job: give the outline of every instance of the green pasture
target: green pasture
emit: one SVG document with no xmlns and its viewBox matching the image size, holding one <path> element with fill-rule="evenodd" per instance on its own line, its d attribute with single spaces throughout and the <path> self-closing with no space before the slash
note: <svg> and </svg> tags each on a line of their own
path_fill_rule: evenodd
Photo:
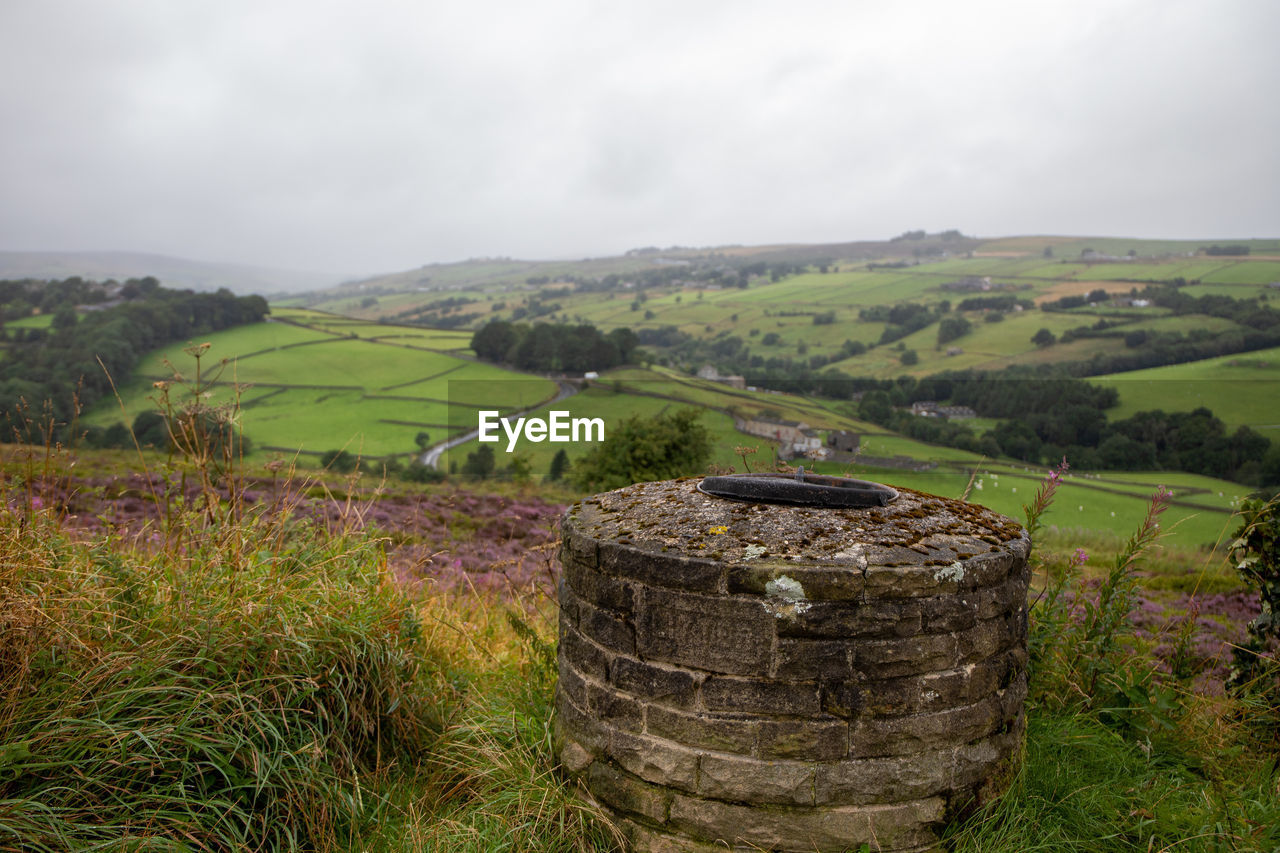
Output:
<svg viewBox="0 0 1280 853">
<path fill-rule="evenodd" d="M 499 407 L 533 405 L 556 394 L 554 382 L 438 352 L 362 338 L 336 337 L 324 330 L 340 328 L 339 318 L 328 317 L 323 328 L 305 328 L 282 322 L 265 322 L 214 333 L 201 340 L 211 345 L 202 358 L 202 381 L 215 381 L 206 402 L 214 406 L 234 403 L 233 383 L 241 385 L 241 424 L 258 449 L 273 447 L 319 453 L 343 447 L 373 456 L 416 451 L 415 436 L 423 430 L 439 441 L 450 435 L 448 402 Z M 84 416 L 85 424 L 105 426 L 122 420 L 129 424 L 138 414 L 156 406 L 159 393 L 152 383 L 174 377 L 166 362 L 194 381 L 194 360 L 185 352 L 189 344 L 174 344 L 147 355 L 133 380 L 120 389 L 120 401 L 105 399 Z M 470 334 L 427 332 L 420 340 L 459 341 Z M 184 404 L 187 390 L 175 384 L 170 391 L 174 404 Z M 317 320 L 315 312 L 290 312 L 296 321 Z M 370 326 L 391 333 L 402 327 Z"/>
<path fill-rule="evenodd" d="M 1223 267 L 1209 274 L 1200 277 L 1203 283 L 1244 284 L 1252 284 L 1263 285 L 1280 280 L 1280 261 L 1268 260 L 1258 260 L 1254 261 L 1240 261 Z"/>
<path fill-rule="evenodd" d="M 1091 382 L 1116 388 L 1120 396 L 1119 405 L 1107 411 L 1110 419 L 1125 418 L 1138 412 L 1159 409 L 1167 411 L 1189 411 L 1202 406 L 1209 408 L 1231 428 L 1248 426 L 1275 440 L 1280 440 L 1280 347 L 1193 362 L 1091 378 Z"/>
<path fill-rule="evenodd" d="M 1225 498 L 1218 507 L 1186 506 L 1177 496 L 1184 475 L 1175 472 L 1154 476 L 1151 486 L 1111 481 L 1109 473 L 1085 479 L 1079 472 L 1071 472 L 1059 489 L 1052 509 L 1045 517 L 1046 524 L 1053 527 L 1107 530 L 1122 536 L 1129 535 L 1143 516 L 1156 485 L 1165 485 L 1175 490 L 1174 503 L 1161 520 L 1169 543 L 1188 546 L 1211 545 L 1220 541 L 1224 530 L 1231 525 L 1231 506 Z M 975 479 L 968 500 L 1015 519 L 1023 519 L 1023 505 L 1031 502 L 1046 472 L 983 465 Z M 965 466 L 942 466 L 923 472 L 821 462 L 815 468 L 820 472 L 857 477 L 955 498 L 963 496 L 973 470 Z"/>
<path fill-rule="evenodd" d="M 1180 289 L 1181 293 L 1195 297 L 1210 295 L 1226 296 L 1237 299 L 1248 299 L 1261 296 L 1264 300 L 1280 299 L 1280 289 L 1273 288 L 1268 285 L 1242 284 L 1200 284 L 1190 285 Z"/>
</svg>

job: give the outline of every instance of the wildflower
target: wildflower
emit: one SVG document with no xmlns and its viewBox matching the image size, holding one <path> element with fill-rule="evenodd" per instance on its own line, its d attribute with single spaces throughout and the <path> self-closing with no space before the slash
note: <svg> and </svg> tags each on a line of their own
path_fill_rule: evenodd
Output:
<svg viewBox="0 0 1280 853">
<path fill-rule="evenodd" d="M 714 526 L 709 529 L 710 533 L 718 535 L 727 533 L 728 527 L 723 525 L 717 525 L 719 526 Z"/>
<path fill-rule="evenodd" d="M 1082 566 L 1088 559 L 1088 555 L 1085 549 L 1081 548 L 1077 548 L 1074 553 L 1071 559 L 1071 563 L 1076 566 Z"/>
<path fill-rule="evenodd" d="M 31 500 L 31 506 L 33 510 L 39 510 L 43 508 L 44 504 L 43 499 L 39 496 L 33 496 Z"/>
</svg>

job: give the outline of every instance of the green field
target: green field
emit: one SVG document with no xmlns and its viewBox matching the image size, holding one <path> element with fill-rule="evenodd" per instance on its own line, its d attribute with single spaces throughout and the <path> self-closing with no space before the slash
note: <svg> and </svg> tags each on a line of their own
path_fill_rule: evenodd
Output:
<svg viewBox="0 0 1280 853">
<path fill-rule="evenodd" d="M 1232 429 L 1246 425 L 1277 441 L 1280 436 L 1280 347 L 1194 362 L 1098 377 L 1089 381 L 1116 388 L 1120 396 L 1119 405 L 1107 411 L 1111 419 L 1128 417 L 1138 412 L 1159 409 L 1167 411 L 1189 411 L 1202 406 L 1210 409 Z"/>
<path fill-rule="evenodd" d="M 339 448 L 374 457 L 413 452 L 417 433 L 425 431 L 436 441 L 458 432 L 450 423 L 450 402 L 505 409 L 536 404 L 555 395 L 555 383 L 450 354 L 468 335 L 347 321 L 326 315 L 291 310 L 276 313 L 276 320 L 210 334 L 196 343 L 211 344 L 201 361 L 202 382 L 214 382 L 208 402 L 227 405 L 235 398 L 234 385 L 240 385 L 241 423 L 260 454 L 270 450 L 316 454 Z M 120 389 L 122 405 L 114 400 L 103 401 L 83 418 L 87 424 L 106 425 L 123 420 L 129 423 L 140 412 L 157 406 L 160 393 L 153 383 L 174 379 L 174 368 L 190 383 L 195 381 L 195 360 L 186 352 L 190 344 L 177 344 L 151 353 L 141 362 L 134 380 Z M 187 391 L 174 384 L 169 393 L 176 404 L 188 403 Z M 484 389 L 479 399 L 450 393 L 456 388 Z"/>
</svg>

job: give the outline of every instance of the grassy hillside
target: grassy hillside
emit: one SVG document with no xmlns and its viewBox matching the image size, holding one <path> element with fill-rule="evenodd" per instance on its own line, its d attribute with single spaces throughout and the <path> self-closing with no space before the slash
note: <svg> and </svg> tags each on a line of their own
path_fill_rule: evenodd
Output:
<svg viewBox="0 0 1280 853">
<path fill-rule="evenodd" d="M 840 406 L 794 395 L 733 390 L 722 384 L 682 376 L 670 370 L 630 368 L 608 373 L 584 394 L 532 411 L 529 416 L 546 418 L 550 408 L 569 411 L 572 417 L 603 418 L 608 429 L 631 415 L 649 416 L 690 405 L 707 410 L 701 421 L 712 435 L 714 464 L 723 468 L 770 470 L 778 442 L 734 430 L 734 418 L 765 416 L 803 422 L 821 431 L 848 430 L 861 435 L 861 454 L 851 462 L 804 462 L 810 470 L 893 484 L 959 498 L 973 479 L 970 500 L 1012 517 L 1019 517 L 1044 474 L 1042 469 L 991 460 L 957 449 L 927 444 L 897 435 L 838 411 Z M 1233 510 L 1250 490 L 1238 484 L 1180 472 L 1150 473 L 1071 471 L 1065 478 L 1053 524 L 1065 529 L 1121 531 L 1140 513 L 1156 487 L 1163 485 L 1175 494 L 1165 522 L 1171 528 L 1170 541 L 1188 545 L 1213 545 L 1221 541 Z M 572 461 L 585 455 L 594 445 L 520 441 L 509 455 L 505 436 L 493 446 L 500 469 L 518 456 L 528 462 L 535 478 L 547 475 L 554 455 L 563 447 Z M 459 465 L 481 445 L 474 439 L 445 454 L 445 461 Z M 901 463 L 889 468 L 877 461 L 898 457 L 926 465 L 928 470 L 913 470 Z M 737 447 L 759 448 L 744 461 Z"/>
<path fill-rule="evenodd" d="M 1124 333 L 1229 332 L 1240 327 L 1225 319 L 1201 316 L 1168 317 L 1165 309 L 1109 304 L 1050 314 L 1035 309 L 1049 301 L 1102 290 L 1119 300 L 1153 282 L 1183 279 L 1189 295 L 1213 294 L 1243 298 L 1280 296 L 1280 240 L 1230 241 L 1250 248 L 1247 256 L 1210 256 L 1201 251 L 1213 241 L 1161 241 L 1096 238 L 1025 237 L 972 242 L 965 248 L 910 240 L 861 245 L 841 256 L 841 247 L 823 247 L 832 253 L 823 259 L 815 247 L 781 277 L 750 270 L 745 290 L 728 282 L 747 261 L 781 256 L 779 247 L 761 247 L 756 254 L 737 256 L 722 250 L 681 250 L 577 262 L 469 262 L 373 279 L 293 300 L 323 309 L 365 318 L 394 317 L 450 299 L 459 304 L 430 309 L 429 323 L 460 321 L 470 330 L 493 318 L 518 319 L 524 314 L 562 322 L 589 322 L 605 330 L 625 326 L 636 330 L 672 326 L 701 340 L 741 337 L 754 356 L 824 363 L 854 374 L 886 377 L 908 372 L 916 376 L 957 368 L 998 369 L 1012 364 L 1083 361 L 1097 353 L 1124 353 Z M 884 323 L 859 319 L 860 309 L 910 302 L 936 307 L 945 300 L 955 308 L 967 298 L 1006 295 L 1032 303 L 1030 311 L 1001 313 L 1002 322 L 989 322 L 991 310 L 963 311 L 972 332 L 939 345 L 936 322 L 900 341 L 903 348 L 917 351 L 918 363 L 904 368 L 898 343 L 851 358 L 841 350 L 850 341 L 874 347 L 884 330 Z M 1114 336 L 1036 347 L 1030 338 L 1043 327 L 1059 338 L 1066 330 L 1092 325 L 1102 318 L 1113 324 Z M 664 284 L 650 286 L 659 273 Z M 828 315 L 820 326 L 815 315 Z"/>
<path fill-rule="evenodd" d="M 354 454 L 377 457 L 414 452 L 416 435 L 423 430 L 439 441 L 450 435 L 450 382 L 482 382 L 502 408 L 517 408 L 551 398 L 556 392 L 556 384 L 465 358 L 467 335 L 352 322 L 313 311 L 277 311 L 272 321 L 215 333 L 199 342 L 211 344 L 201 361 L 201 384 L 212 382 L 210 403 L 230 404 L 240 385 L 241 425 L 258 449 L 317 454 L 343 447 Z M 175 368 L 189 384 L 196 382 L 195 363 L 184 345 L 174 345 L 147 355 L 133 380 L 120 389 L 121 402 L 105 401 L 84 416 L 87 424 L 131 423 L 138 413 L 156 407 L 161 391 L 154 383 L 173 381 Z M 176 384 L 168 392 L 176 405 L 184 402 L 188 389 Z M 488 400 L 454 400 L 473 409 Z"/>
<path fill-rule="evenodd" d="M 1120 404 L 1108 413 L 1111 418 L 1124 418 L 1137 412 L 1161 408 L 1167 411 L 1186 411 L 1202 406 L 1209 408 L 1231 427 L 1248 426 L 1276 441 L 1280 438 L 1280 347 L 1177 365 L 1096 377 L 1090 381 L 1116 388 L 1120 395 Z"/>
</svg>

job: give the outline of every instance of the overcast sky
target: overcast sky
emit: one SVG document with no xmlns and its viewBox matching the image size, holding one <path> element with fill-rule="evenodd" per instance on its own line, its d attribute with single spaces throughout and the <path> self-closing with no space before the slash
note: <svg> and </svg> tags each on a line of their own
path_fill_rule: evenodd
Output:
<svg viewBox="0 0 1280 853">
<path fill-rule="evenodd" d="M 362 274 L 481 256 L 548 258 L 612 254 L 632 247 L 880 239 L 917 227 L 987 236 L 1034 233 L 1201 238 L 1280 236 L 1280 4 L 1269 0 L 805 2 L 491 0 L 483 3 L 368 0 L 3 0 L 0 17 L 0 250 L 140 250 L 199 259 Z"/>
</svg>

